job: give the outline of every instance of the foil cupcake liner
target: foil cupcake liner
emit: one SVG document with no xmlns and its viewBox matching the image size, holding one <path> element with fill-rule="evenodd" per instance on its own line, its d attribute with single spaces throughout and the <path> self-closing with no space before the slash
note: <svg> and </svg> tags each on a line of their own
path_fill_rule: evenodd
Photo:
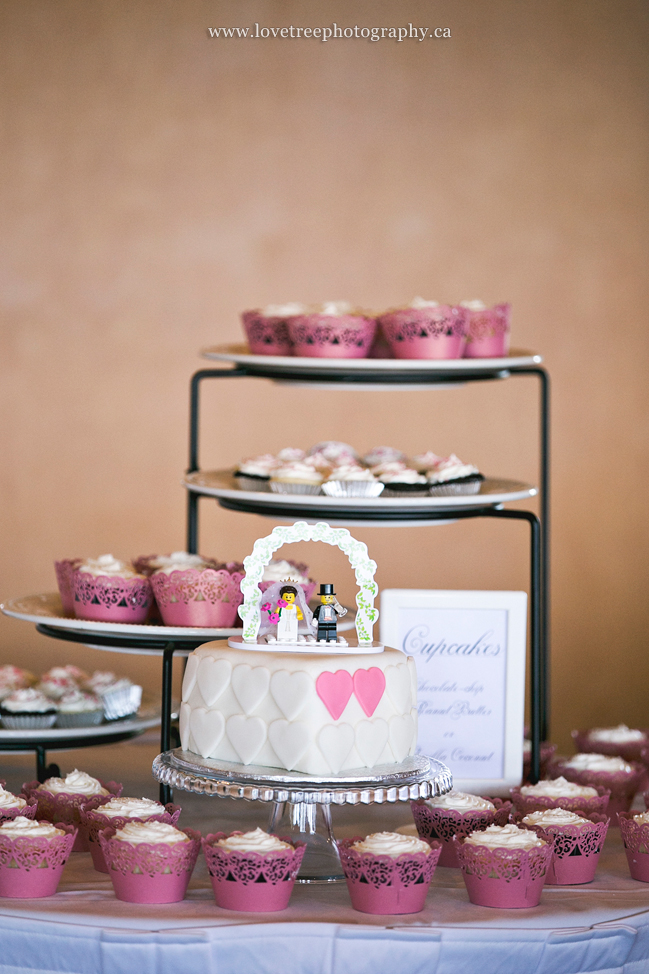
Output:
<svg viewBox="0 0 649 974">
<path fill-rule="evenodd" d="M 454 481 L 429 485 L 428 492 L 431 496 L 450 496 L 473 495 L 478 494 L 484 477 L 477 477 L 477 476 Z"/>
<path fill-rule="evenodd" d="M 270 477 L 257 477 L 237 472 L 235 472 L 233 476 L 238 487 L 243 490 L 268 492 Z"/>
<path fill-rule="evenodd" d="M 109 688 L 100 694 L 104 707 L 104 714 L 107 721 L 117 720 L 137 713 L 141 703 L 143 687 L 132 684 L 128 687 L 113 689 Z"/>
<path fill-rule="evenodd" d="M 379 482 L 365 481 L 353 481 L 333 480 L 323 483 L 322 490 L 327 496 L 340 498 L 349 497 L 368 497 L 372 498 L 377 497 L 383 492 L 385 485 Z"/>
<path fill-rule="evenodd" d="M 321 488 L 321 484 L 315 484 L 295 483 L 275 481 L 270 480 L 270 490 L 273 492 L 286 495 L 293 494 L 312 495 L 316 495 L 320 493 Z"/>
<path fill-rule="evenodd" d="M 7 729 L 14 730 L 45 729 L 53 726 L 57 718 L 57 712 L 52 713 L 38 714 L 2 714 L 0 718 L 3 726 Z"/>
<path fill-rule="evenodd" d="M 102 723 L 104 716 L 104 709 L 99 710 L 69 713 L 63 713 L 59 712 L 56 716 L 56 727 L 61 728 L 71 728 L 97 726 Z"/>
</svg>

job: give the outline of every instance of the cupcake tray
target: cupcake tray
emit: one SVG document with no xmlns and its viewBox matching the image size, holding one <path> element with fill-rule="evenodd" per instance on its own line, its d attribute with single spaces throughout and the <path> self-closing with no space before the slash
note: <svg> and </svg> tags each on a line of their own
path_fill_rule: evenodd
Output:
<svg viewBox="0 0 649 974">
<path fill-rule="evenodd" d="M 506 378 L 514 371 L 539 366 L 542 361 L 541 355 L 525 350 L 511 350 L 509 355 L 501 358 L 428 360 L 422 359 L 355 359 L 252 355 L 245 344 L 228 344 L 204 348 L 201 353 L 204 358 L 229 363 L 241 369 L 244 374 L 274 379 L 312 382 L 315 378 L 328 383 L 351 382 L 356 386 L 377 383 L 383 387 L 387 384 L 432 384 L 469 381 L 473 379 Z"/>
<path fill-rule="evenodd" d="M 271 803 L 268 831 L 282 835 L 288 833 L 306 843 L 307 847 L 297 880 L 301 883 L 327 883 L 344 881 L 334 836 L 331 805 L 361 805 L 403 802 L 444 794 L 452 788 L 452 776 L 448 768 L 438 760 L 422 755 L 415 755 L 396 765 L 385 765 L 327 776 L 316 776 L 252 765 L 244 765 L 204 758 L 192 752 L 178 748 L 158 755 L 153 762 L 153 775 L 164 786 L 205 795 Z"/>
<path fill-rule="evenodd" d="M 352 518 L 358 521 L 398 521 L 436 519 L 440 515 L 491 508 L 510 502 L 536 496 L 537 488 L 519 481 L 489 478 L 481 482 L 479 492 L 474 494 L 446 496 L 419 495 L 375 498 L 355 497 L 336 498 L 321 494 L 282 494 L 264 490 L 243 490 L 238 486 L 232 470 L 199 471 L 185 475 L 184 486 L 192 493 L 215 497 L 221 506 L 230 509 L 274 517 L 310 516 L 320 519 L 337 520 Z"/>
</svg>

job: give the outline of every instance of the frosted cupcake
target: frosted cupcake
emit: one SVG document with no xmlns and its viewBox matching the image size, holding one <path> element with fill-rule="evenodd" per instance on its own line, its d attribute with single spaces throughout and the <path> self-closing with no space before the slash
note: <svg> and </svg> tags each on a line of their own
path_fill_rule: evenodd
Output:
<svg viewBox="0 0 649 974">
<path fill-rule="evenodd" d="M 384 489 L 384 484 L 377 480 L 370 470 L 357 464 L 349 464 L 336 467 L 322 485 L 322 491 L 330 497 L 378 497 Z"/>
<path fill-rule="evenodd" d="M 352 309 L 349 303 L 342 301 L 329 301 L 308 312 L 290 317 L 287 321 L 289 335 L 295 356 L 334 358 L 366 358 L 370 351 L 376 330 L 376 319 L 366 312 Z"/>
<path fill-rule="evenodd" d="M 438 842 L 392 832 L 380 832 L 361 838 L 339 841 L 337 845 L 353 908 L 362 913 L 389 915 L 417 913 L 423 910 L 428 889 L 440 856 L 442 845 Z"/>
<path fill-rule="evenodd" d="M 132 821 L 117 829 L 110 827 L 98 833 L 101 847 L 117 899 L 128 902 L 141 903 L 171 903 L 183 900 L 200 850 L 200 833 L 190 829 L 181 830 L 166 822 L 154 821 Z"/>
<path fill-rule="evenodd" d="M 22 795 L 17 796 L 6 790 L 0 784 L 0 823 L 5 821 L 12 820 L 19 816 L 29 819 L 34 819 L 37 808 L 37 803 L 33 800 L 30 802 Z"/>
<path fill-rule="evenodd" d="M 282 463 L 273 454 L 265 454 L 247 458 L 240 461 L 234 473 L 238 486 L 245 490 L 268 490 L 271 472 Z"/>
<path fill-rule="evenodd" d="M 552 780 L 544 780 L 537 783 L 510 789 L 510 793 L 513 804 L 520 815 L 524 816 L 534 811 L 552 808 L 563 808 L 589 818 L 594 815 L 602 815 L 607 811 L 610 791 L 600 786 L 585 785 L 576 783 L 560 776 Z"/>
<path fill-rule="evenodd" d="M 552 859 L 552 844 L 539 836 L 532 830 L 522 829 L 513 823 L 502 826 L 491 825 L 486 829 L 455 840 L 460 865 L 470 901 L 477 905 L 499 908 L 528 908 L 539 905 L 542 890 Z"/>
<path fill-rule="evenodd" d="M 14 690 L 27 688 L 36 683 L 36 677 L 30 671 L 8 664 L 0 667 L 0 702 Z"/>
<path fill-rule="evenodd" d="M 583 785 L 600 786 L 610 790 L 608 812 L 612 819 L 618 811 L 628 811 L 646 770 L 643 766 L 634 762 L 626 762 L 621 757 L 592 753 L 577 754 L 568 759 L 560 759 L 553 762 L 550 769 L 551 775 L 564 775 L 567 779 Z"/>
<path fill-rule="evenodd" d="M 57 712 L 56 704 L 37 689 L 30 687 L 24 689 L 14 690 L 5 697 L 0 704 L 0 718 L 4 727 L 11 730 L 45 729 L 53 726 L 56 720 Z"/>
<path fill-rule="evenodd" d="M 446 305 L 416 297 L 409 306 L 389 311 L 379 316 L 378 321 L 385 335 L 395 359 L 456 359 L 461 357 L 465 340 L 467 311 L 463 308 Z"/>
<path fill-rule="evenodd" d="M 405 468 L 394 471 L 383 471 L 379 476 L 379 481 L 385 485 L 385 495 L 394 497 L 399 496 L 406 496 L 423 495 L 428 493 L 428 484 L 427 477 L 418 473 L 414 468 Z"/>
<path fill-rule="evenodd" d="M 439 862 L 440 866 L 455 868 L 459 867 L 454 836 L 461 837 L 495 824 L 502 825 L 506 823 L 512 806 L 510 801 L 504 802 L 497 798 L 489 799 L 452 789 L 449 793 L 426 800 L 420 800 L 410 803 L 418 834 L 422 838 L 439 840 L 442 846 Z"/>
<path fill-rule="evenodd" d="M 236 831 L 228 835 L 222 832 L 207 835 L 202 842 L 217 905 L 224 909 L 248 912 L 277 912 L 287 907 L 306 847 L 303 843 L 294 843 L 258 829 L 244 833 Z"/>
<path fill-rule="evenodd" d="M 92 676 L 84 684 L 85 690 L 98 696 L 103 704 L 105 720 L 111 720 L 122 719 L 137 713 L 142 700 L 142 687 L 125 677 L 120 678 L 110 671 L 95 671 Z"/>
<path fill-rule="evenodd" d="M 314 495 L 319 493 L 324 478 L 322 473 L 312 464 L 305 460 L 286 463 L 277 468 L 272 472 L 269 485 L 272 492 L 284 494 L 295 494 Z"/>
<path fill-rule="evenodd" d="M 460 306 L 467 316 L 466 325 L 466 340 L 463 351 L 464 357 L 472 358 L 505 357 L 509 351 L 510 323 L 511 307 L 510 303 L 501 303 L 489 308 L 480 300 L 461 301 Z"/>
<path fill-rule="evenodd" d="M 77 689 L 72 689 L 63 694 L 58 703 L 58 711 L 56 721 L 56 727 L 66 728 L 95 726 L 101 724 L 104 718 L 104 706 L 102 701 L 97 695 L 88 693 Z"/>
<path fill-rule="evenodd" d="M 131 821 L 141 822 L 150 821 L 157 821 L 176 826 L 181 811 L 180 807 L 169 803 L 165 805 L 145 798 L 113 797 L 97 808 L 80 808 L 81 831 L 88 844 L 96 871 L 104 872 L 108 871 L 99 839 L 99 833 L 108 827 L 118 830 Z"/>
<path fill-rule="evenodd" d="M 324 467 L 334 467 L 345 464 L 356 463 L 360 460 L 357 451 L 349 444 L 342 441 L 320 441 L 310 448 L 305 459 L 314 464 L 320 469 Z"/>
<path fill-rule="evenodd" d="M 405 452 L 389 446 L 379 446 L 371 449 L 363 458 L 363 461 L 370 469 L 386 462 L 401 462 L 405 464 L 407 458 Z"/>
<path fill-rule="evenodd" d="M 79 830 L 80 822 L 80 808 L 85 807 L 96 807 L 113 795 L 121 795 L 122 785 L 112 781 L 104 783 L 82 771 L 76 769 L 64 778 L 52 777 L 41 783 L 34 781 L 23 785 L 23 791 L 29 801 L 37 801 L 37 817 L 55 823 L 69 823 Z M 75 841 L 74 851 L 87 851 L 89 846 L 80 832 Z"/>
<path fill-rule="evenodd" d="M 429 493 L 434 496 L 446 496 L 475 494 L 479 493 L 480 485 L 484 478 L 475 465 L 462 462 L 454 453 L 448 457 L 441 459 L 425 473 L 429 486 Z"/>
<path fill-rule="evenodd" d="M 39 898 L 55 895 L 64 868 L 75 841 L 76 831 L 72 826 L 60 824 L 55 826 L 48 822 L 40 822 L 21 815 L 0 824 L 0 897 L 17 898 Z"/>
<path fill-rule="evenodd" d="M 279 582 L 297 583 L 302 586 L 307 603 L 312 598 L 317 584 L 309 575 L 309 567 L 304 563 L 286 559 L 273 559 L 264 568 L 261 582 L 259 583 L 259 587 L 263 593 L 273 584 Z"/>
<path fill-rule="evenodd" d="M 645 812 L 633 814 L 629 812 L 622 812 L 617 815 L 631 877 L 639 881 L 649 883 L 649 812 Z"/>
<path fill-rule="evenodd" d="M 269 355 L 288 356 L 294 354 L 288 328 L 288 321 L 293 315 L 302 314 L 306 310 L 305 306 L 297 302 L 291 302 L 282 305 L 276 304 L 271 304 L 261 309 L 244 311 L 241 316 L 243 325 L 248 341 L 250 352 L 255 355 Z"/>
<path fill-rule="evenodd" d="M 229 628 L 233 626 L 243 597 L 240 588 L 243 572 L 236 570 L 231 571 L 228 566 L 210 567 L 206 564 L 188 568 L 186 552 L 176 560 L 172 558 L 151 576 L 151 587 L 164 624 L 170 626 L 187 626 L 207 628 Z"/>
<path fill-rule="evenodd" d="M 561 808 L 555 808 L 530 813 L 522 819 L 522 823 L 535 831 L 540 837 L 553 844 L 553 855 L 551 864 L 546 877 L 546 883 L 558 885 L 573 885 L 591 882 L 594 878 L 600 853 L 603 847 L 610 820 L 595 822 Z"/>
<path fill-rule="evenodd" d="M 74 587 L 74 609 L 76 618 L 93 621 L 140 624 L 144 623 L 152 603 L 153 597 L 149 580 L 145 577 L 136 573 L 130 565 L 107 554 L 95 559 L 89 559 L 82 563 L 73 575 Z"/>
<path fill-rule="evenodd" d="M 592 752 L 612 756 L 619 756 L 628 762 L 633 761 L 641 761 L 643 750 L 649 747 L 649 738 L 646 730 L 629 728 L 624 723 L 615 727 L 595 728 L 584 731 L 575 730 L 571 733 L 578 752 L 584 753 Z"/>
</svg>

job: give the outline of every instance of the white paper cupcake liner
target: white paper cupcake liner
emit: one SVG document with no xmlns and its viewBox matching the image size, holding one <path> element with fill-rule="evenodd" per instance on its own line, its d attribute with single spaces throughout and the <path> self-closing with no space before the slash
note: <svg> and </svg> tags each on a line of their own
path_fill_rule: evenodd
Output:
<svg viewBox="0 0 649 974">
<path fill-rule="evenodd" d="M 59 713 L 56 718 L 56 727 L 61 728 L 71 728 L 91 726 L 96 726 L 102 723 L 104 716 L 104 710 L 97 710 L 95 711 L 86 711 L 71 713 Z"/>
<path fill-rule="evenodd" d="M 327 495 L 331 497 L 378 497 L 383 491 L 385 485 L 379 482 L 365 481 L 351 481 L 333 480 L 327 482 L 322 485 L 322 491 Z"/>
<path fill-rule="evenodd" d="M 2 725 L 7 729 L 17 730 L 38 729 L 45 729 L 53 726 L 57 718 L 57 713 L 52 713 L 36 714 L 32 713 L 30 714 L 2 714 L 1 719 Z"/>
<path fill-rule="evenodd" d="M 447 496 L 474 495 L 480 492 L 481 480 L 475 480 L 475 481 L 438 484 L 430 485 L 428 493 L 433 496 Z"/>
<path fill-rule="evenodd" d="M 142 687 L 137 685 L 131 685 L 131 686 L 114 690 L 109 689 L 102 693 L 101 695 L 104 706 L 104 713 L 106 720 L 114 720 L 123 718 L 135 714 L 138 710 L 141 703 L 142 693 Z"/>
<path fill-rule="evenodd" d="M 270 484 L 270 490 L 277 493 L 284 494 L 318 495 L 321 488 L 319 484 L 307 484 L 271 481 Z"/>
</svg>

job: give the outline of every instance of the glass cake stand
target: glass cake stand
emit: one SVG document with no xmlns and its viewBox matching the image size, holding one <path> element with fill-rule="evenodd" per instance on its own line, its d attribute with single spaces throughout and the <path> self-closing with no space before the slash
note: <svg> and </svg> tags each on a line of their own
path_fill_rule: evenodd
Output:
<svg viewBox="0 0 649 974">
<path fill-rule="evenodd" d="M 411 756 L 398 764 L 384 765 L 323 777 L 252 765 L 246 765 L 204 758 L 192 752 L 178 748 L 157 755 L 153 763 L 153 775 L 160 782 L 174 788 L 199 794 L 271 803 L 269 831 L 303 841 L 307 847 L 297 881 L 303 883 L 330 883 L 344 880 L 334 836 L 331 813 L 331 805 L 361 805 L 403 802 L 444 794 L 452 788 L 452 775 L 448 768 L 438 760 L 422 755 Z"/>
</svg>

